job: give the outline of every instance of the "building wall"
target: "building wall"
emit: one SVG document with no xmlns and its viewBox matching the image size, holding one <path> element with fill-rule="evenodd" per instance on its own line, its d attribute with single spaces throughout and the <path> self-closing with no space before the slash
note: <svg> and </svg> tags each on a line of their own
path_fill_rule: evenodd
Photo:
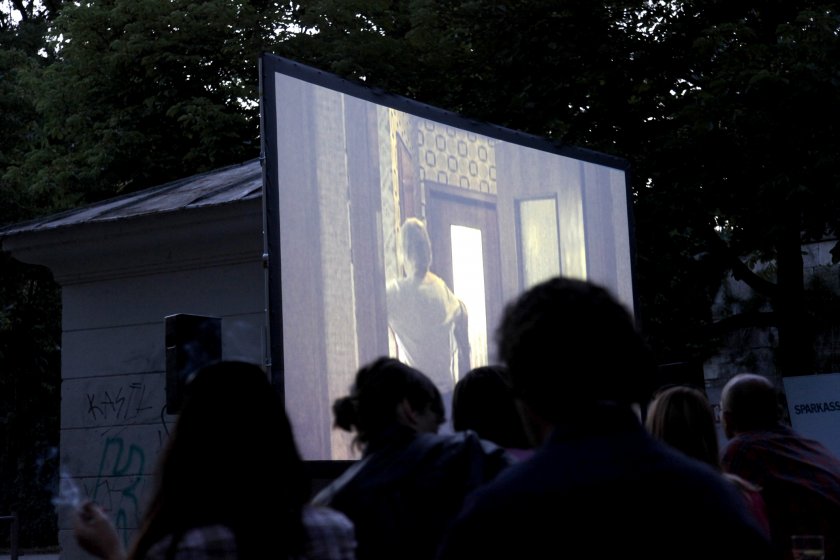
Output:
<svg viewBox="0 0 840 560">
<path fill-rule="evenodd" d="M 32 244 L 11 251 L 16 258 L 50 267 L 62 291 L 62 363 L 60 461 L 63 475 L 71 478 L 85 498 L 90 498 L 106 508 L 128 543 L 137 527 L 153 484 L 153 474 L 159 455 L 176 417 L 166 412 L 165 316 L 181 312 L 222 318 L 222 358 L 266 362 L 265 276 L 262 261 L 261 203 L 259 199 L 241 203 L 162 216 L 127 220 L 105 226 L 84 226 L 34 237 Z M 64 559 L 88 557 L 75 544 L 66 507 L 59 510 L 59 539 Z"/>
<path fill-rule="evenodd" d="M 779 341 L 776 327 L 746 327 L 734 330 L 727 334 L 719 352 L 708 359 L 704 365 L 704 374 L 707 386 L 719 389 L 736 373 L 751 372 L 762 374 L 774 380 L 779 389 L 783 391 L 782 381 L 775 367 L 775 352 Z M 814 294 L 823 305 L 827 304 L 828 294 L 840 294 L 840 265 L 832 264 L 831 248 L 835 245 L 836 239 L 803 245 L 804 282 L 806 291 L 827 290 L 825 294 Z M 719 289 L 712 311 L 715 321 L 747 311 L 772 311 L 772 307 L 766 299 L 756 294 L 744 283 L 728 277 Z M 817 367 L 820 372 L 840 372 L 840 326 L 825 324 L 817 337 Z M 775 265 L 771 262 L 754 264 L 753 271 L 775 283 Z"/>
</svg>

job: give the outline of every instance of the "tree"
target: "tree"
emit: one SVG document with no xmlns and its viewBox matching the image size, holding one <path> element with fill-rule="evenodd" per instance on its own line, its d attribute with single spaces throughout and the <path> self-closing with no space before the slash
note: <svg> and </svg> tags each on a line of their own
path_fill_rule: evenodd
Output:
<svg viewBox="0 0 840 560">
<path fill-rule="evenodd" d="M 57 536 L 56 519 L 50 503 L 51 491 L 57 481 L 58 463 L 57 457 L 59 424 L 60 360 L 60 310 L 57 288 L 46 269 L 24 266 L 3 253 L 0 257 L 0 408 L 0 491 L 1 516 L 15 511 L 20 517 L 20 546 L 26 547 L 55 544 Z M 45 31 L 58 9 L 60 2 L 31 2 L 15 1 L 15 12 L 0 13 L 0 224 L 16 222 L 38 213 L 25 186 L 11 183 L 3 173 L 21 160 L 32 147 L 33 130 L 38 120 L 38 112 L 26 87 L 23 76 L 49 63 L 49 57 L 42 55 Z"/>
<path fill-rule="evenodd" d="M 2 369 L 0 380 L 0 481 L 0 503 L 4 509 L 0 514 L 7 515 L 14 510 L 20 518 L 20 547 L 56 545 L 57 533 L 56 518 L 50 502 L 53 490 L 57 487 L 60 393 L 60 307 L 57 290 L 47 269 L 26 266 L 13 260 L 7 254 L 0 254 L 0 266 L 4 272 L 0 288 L 0 362 Z"/>
<path fill-rule="evenodd" d="M 663 115 L 669 123 L 648 153 L 652 183 L 640 205 L 662 205 L 660 215 L 696 254 L 704 250 L 713 257 L 706 262 L 712 269 L 729 270 L 768 299 L 773 309 L 772 317 L 752 317 L 752 324 L 772 323 L 779 329 L 778 368 L 783 376 L 814 372 L 814 311 L 806 307 L 801 250 L 802 241 L 818 240 L 838 231 L 839 173 L 837 164 L 840 84 L 837 79 L 840 13 L 835 6 L 812 2 L 774 1 L 755 7 L 749 3 L 683 2 L 669 22 L 662 43 L 671 52 L 684 52 L 680 73 L 673 76 L 675 94 Z M 739 257 L 776 262 L 776 282 L 759 279 Z M 677 225 L 664 215 L 680 205 L 684 206 Z M 744 318 L 732 318 L 732 323 L 745 324 Z"/>
<path fill-rule="evenodd" d="M 50 63 L 50 57 L 44 49 L 46 45 L 46 33 L 60 6 L 61 1 L 39 2 L 19 0 L 11 3 L 16 9 L 0 14 L 0 191 L 3 201 L 0 205 L 0 224 L 9 223 L 31 217 L 34 211 L 26 186 L 11 182 L 5 172 L 18 164 L 35 145 L 33 132 L 38 121 L 38 113 L 27 85 L 25 76 Z"/>
<path fill-rule="evenodd" d="M 603 121 L 591 116 L 614 105 L 626 92 L 635 37 L 616 23 L 642 5 L 644 1 L 620 0 L 595 4 L 581 0 L 550 1 L 436 0 L 409 2 L 323 0 L 309 3 L 295 15 L 305 31 L 278 45 L 280 54 L 373 86 L 478 119 L 555 139 L 558 143 L 587 140 Z"/>
<path fill-rule="evenodd" d="M 19 164 L 7 169 L 6 178 L 19 185 L 26 183 L 42 210 L 52 211 L 162 183 L 188 175 L 257 157 L 259 150 L 258 74 L 257 63 L 260 52 L 281 38 L 285 13 L 278 2 L 217 0 L 198 3 L 181 0 L 104 0 L 65 5 L 49 30 L 49 51 L 56 54 L 54 63 L 28 73 L 28 85 L 40 118 L 35 134 L 36 142 Z"/>
</svg>

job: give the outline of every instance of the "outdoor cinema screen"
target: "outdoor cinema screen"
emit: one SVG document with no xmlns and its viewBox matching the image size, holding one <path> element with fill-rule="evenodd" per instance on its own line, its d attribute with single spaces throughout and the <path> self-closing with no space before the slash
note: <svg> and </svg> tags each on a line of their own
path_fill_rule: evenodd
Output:
<svg viewBox="0 0 840 560">
<path fill-rule="evenodd" d="M 350 434 L 332 428 L 332 402 L 347 393 L 358 367 L 382 355 L 395 356 L 429 375 L 447 399 L 457 378 L 469 368 L 495 362 L 494 331 L 506 302 L 537 282 L 558 275 L 588 279 L 608 288 L 633 311 L 631 224 L 625 161 L 599 153 L 556 145 L 544 139 L 465 118 L 400 96 L 387 94 L 267 53 L 261 60 L 266 245 L 268 254 L 268 304 L 272 371 L 283 383 L 287 408 L 304 460 L 357 459 Z"/>
</svg>

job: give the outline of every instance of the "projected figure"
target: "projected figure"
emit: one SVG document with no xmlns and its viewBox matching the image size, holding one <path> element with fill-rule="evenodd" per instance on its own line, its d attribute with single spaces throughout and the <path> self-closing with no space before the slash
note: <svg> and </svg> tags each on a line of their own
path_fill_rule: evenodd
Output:
<svg viewBox="0 0 840 560">
<path fill-rule="evenodd" d="M 459 300 L 442 279 L 430 271 L 432 257 L 430 239 L 424 222 L 416 218 L 409 218 L 403 223 L 399 234 L 398 253 L 402 261 L 403 277 L 389 283 L 387 290 L 388 323 L 397 341 L 398 356 L 401 361 L 418 369 L 432 379 L 442 394 L 448 412 L 450 408 L 451 394 L 459 373 L 469 370 L 470 358 L 467 310 L 463 302 Z"/>
</svg>

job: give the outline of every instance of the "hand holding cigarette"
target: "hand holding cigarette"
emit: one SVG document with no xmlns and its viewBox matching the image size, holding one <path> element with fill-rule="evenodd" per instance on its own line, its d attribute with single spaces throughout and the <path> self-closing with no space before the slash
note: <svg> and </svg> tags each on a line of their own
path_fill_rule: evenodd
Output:
<svg viewBox="0 0 840 560">
<path fill-rule="evenodd" d="M 93 555 L 104 560 L 126 560 L 126 552 L 115 527 L 111 520 L 101 507 L 91 501 L 87 501 L 76 510 L 74 524 L 74 532 L 77 542 L 81 548 Z"/>
</svg>

